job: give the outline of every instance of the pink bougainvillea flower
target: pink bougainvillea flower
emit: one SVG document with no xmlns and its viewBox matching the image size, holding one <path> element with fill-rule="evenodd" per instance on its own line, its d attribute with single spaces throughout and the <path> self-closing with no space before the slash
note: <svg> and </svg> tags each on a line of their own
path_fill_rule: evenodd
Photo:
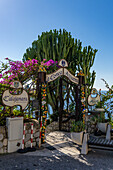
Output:
<svg viewBox="0 0 113 170">
<path fill-rule="evenodd" d="M 40 63 L 38 60 L 34 59 L 31 60 L 31 59 L 24 62 L 20 61 L 13 61 L 7 58 L 5 58 L 9 61 L 8 66 L 9 68 L 2 74 L 0 74 L 0 78 L 5 78 L 1 80 L 0 83 L 4 84 L 8 84 L 12 83 L 13 79 L 15 80 L 16 79 L 20 80 L 18 79 L 23 78 L 24 80 L 26 76 L 26 78 L 29 76 L 36 74 L 36 69 L 37 71 L 40 65 L 45 66 L 46 69 L 49 69 L 50 66 L 52 66 L 56 65 L 57 61 L 53 61 L 51 58 L 49 61 L 46 61 L 46 59 L 42 59 L 44 60 Z"/>
<path fill-rule="evenodd" d="M 0 74 L 0 78 L 2 78 L 2 74 Z"/>
</svg>

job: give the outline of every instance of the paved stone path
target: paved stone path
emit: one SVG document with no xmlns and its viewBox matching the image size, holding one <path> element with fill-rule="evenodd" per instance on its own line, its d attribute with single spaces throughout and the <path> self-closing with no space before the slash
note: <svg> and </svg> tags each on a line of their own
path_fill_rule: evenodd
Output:
<svg viewBox="0 0 113 170">
<path fill-rule="evenodd" d="M 40 151 L 40 150 L 35 151 L 37 152 L 29 152 L 25 154 L 27 155 L 31 155 L 44 156 L 48 156 L 52 157 L 53 156 L 52 151 L 53 150 L 54 150 L 54 154 L 56 154 L 58 156 L 67 155 L 69 156 L 76 155 L 80 154 L 80 151 L 76 148 L 78 148 L 78 145 L 74 144 L 70 138 L 70 133 L 64 132 L 66 133 L 57 131 L 56 132 L 52 132 L 46 136 L 46 144 L 42 145 L 44 146 L 44 149 Z"/>
</svg>

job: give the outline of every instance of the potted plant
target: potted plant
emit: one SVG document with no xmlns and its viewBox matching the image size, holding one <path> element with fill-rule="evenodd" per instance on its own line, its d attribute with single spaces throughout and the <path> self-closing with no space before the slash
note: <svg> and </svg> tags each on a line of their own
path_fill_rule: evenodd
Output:
<svg viewBox="0 0 113 170">
<path fill-rule="evenodd" d="M 98 114 L 97 125 L 98 129 L 100 130 L 104 133 L 106 133 L 107 128 L 107 124 L 109 123 L 106 123 L 105 118 L 105 113 L 104 112 L 100 112 L 100 114 Z"/>
<path fill-rule="evenodd" d="M 98 129 L 99 130 L 104 133 L 106 133 L 107 127 L 108 122 L 107 124 L 105 118 L 105 113 L 104 112 L 100 112 L 99 114 L 99 112 L 94 115 L 96 116 L 92 116 L 91 121 L 95 122 L 96 125 Z"/>
<path fill-rule="evenodd" d="M 76 121 L 78 122 L 74 122 L 72 123 L 71 136 L 72 141 L 80 145 L 82 145 L 83 133 L 85 129 L 85 124 L 84 126 L 83 121 Z"/>
</svg>

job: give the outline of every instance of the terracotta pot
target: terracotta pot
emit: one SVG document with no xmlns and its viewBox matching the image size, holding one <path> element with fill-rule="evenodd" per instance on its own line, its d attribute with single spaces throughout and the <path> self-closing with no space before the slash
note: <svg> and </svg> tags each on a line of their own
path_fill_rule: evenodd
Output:
<svg viewBox="0 0 113 170">
<path fill-rule="evenodd" d="M 97 125 L 98 129 L 102 131 L 104 133 L 106 133 L 107 127 L 107 123 L 97 123 Z"/>
<path fill-rule="evenodd" d="M 78 145 L 82 145 L 83 135 L 83 131 L 81 132 L 71 132 L 71 137 L 72 141 L 78 144 Z"/>
</svg>

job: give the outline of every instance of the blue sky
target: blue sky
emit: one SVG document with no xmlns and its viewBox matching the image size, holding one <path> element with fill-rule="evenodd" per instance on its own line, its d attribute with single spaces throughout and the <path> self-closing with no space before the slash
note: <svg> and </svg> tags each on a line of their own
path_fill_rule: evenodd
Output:
<svg viewBox="0 0 113 170">
<path fill-rule="evenodd" d="M 98 50 L 93 68 L 96 72 L 96 79 L 94 87 L 98 89 L 105 89 L 104 82 L 100 79 L 103 78 L 107 81 L 110 86 L 113 84 L 112 73 L 113 75 L 113 51 L 112 53 L 113 47 L 113 1 L 111 0 L 51 0 L 0 0 L 0 60 L 4 61 L 5 56 L 15 60 L 21 60 L 27 48 L 31 46 L 32 42 L 37 39 L 38 35 L 39 35 L 43 32 L 55 29 L 59 30 L 60 28 L 63 29 L 63 28 L 70 32 L 74 38 L 81 39 L 83 47 L 86 46 L 91 45 L 91 47 Z"/>
</svg>

